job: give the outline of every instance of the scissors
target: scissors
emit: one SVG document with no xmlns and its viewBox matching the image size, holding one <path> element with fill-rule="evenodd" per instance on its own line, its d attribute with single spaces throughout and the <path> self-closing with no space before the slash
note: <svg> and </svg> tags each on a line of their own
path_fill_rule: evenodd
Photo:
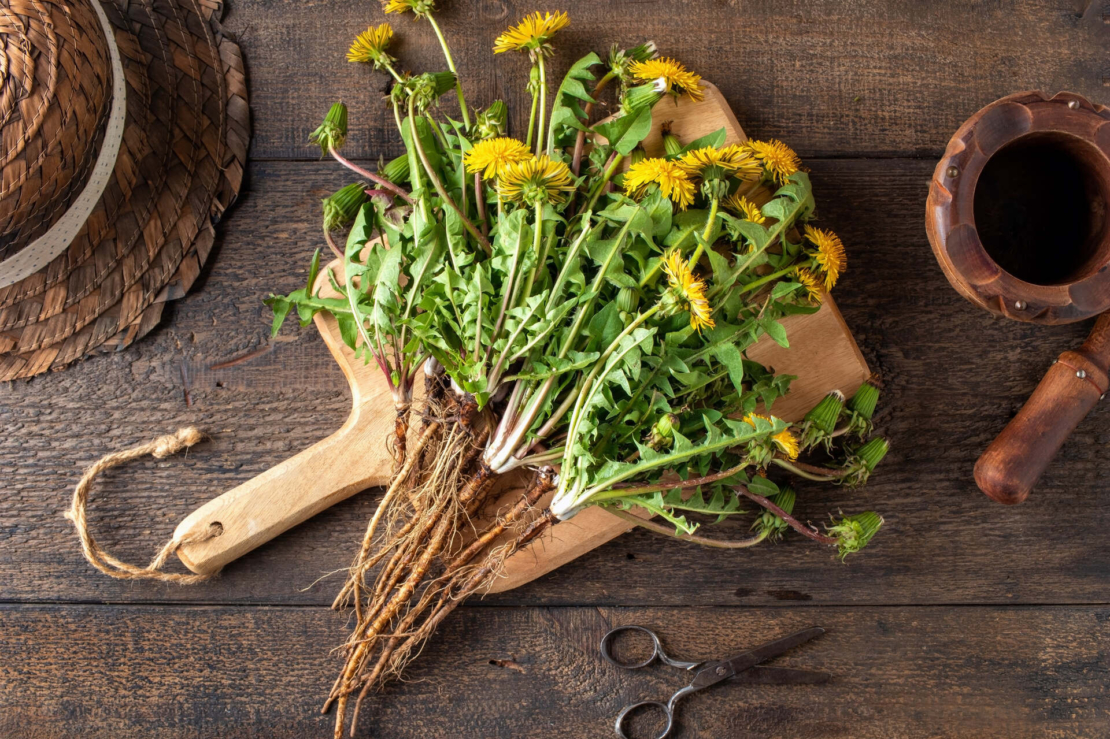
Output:
<svg viewBox="0 0 1110 739">
<path fill-rule="evenodd" d="M 626 733 L 624 723 L 629 714 L 638 709 L 648 707 L 662 711 L 666 718 L 666 727 L 654 739 L 663 739 L 669 736 L 674 728 L 675 708 L 678 702 L 686 696 L 730 679 L 750 685 L 797 685 L 826 683 L 830 678 L 829 673 L 778 667 L 760 667 L 759 665 L 825 633 L 822 627 L 810 628 L 744 652 L 725 660 L 700 662 L 692 662 L 673 659 L 666 654 L 659 638 L 652 630 L 642 626 L 630 625 L 613 628 L 603 638 L 600 645 L 601 654 L 606 661 L 622 669 L 633 670 L 644 668 L 657 660 L 669 666 L 696 672 L 692 683 L 678 691 L 665 703 L 658 701 L 643 701 L 626 706 L 618 715 L 615 724 L 616 734 L 623 739 L 631 739 Z M 645 660 L 633 663 L 620 662 L 612 653 L 612 641 L 617 634 L 633 631 L 649 635 L 653 643 L 653 651 Z"/>
</svg>

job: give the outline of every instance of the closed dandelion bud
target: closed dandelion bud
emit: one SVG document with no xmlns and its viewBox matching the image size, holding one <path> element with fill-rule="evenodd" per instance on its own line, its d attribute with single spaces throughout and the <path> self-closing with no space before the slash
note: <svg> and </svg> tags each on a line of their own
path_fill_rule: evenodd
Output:
<svg viewBox="0 0 1110 739">
<path fill-rule="evenodd" d="M 676 157 L 681 151 L 683 146 L 680 140 L 674 135 L 668 131 L 663 136 L 664 147 L 668 157 Z"/>
<path fill-rule="evenodd" d="M 636 311 L 640 302 L 640 291 L 634 287 L 624 287 L 619 290 L 617 298 L 617 306 L 619 311 L 627 313 L 632 313 Z"/>
<path fill-rule="evenodd" d="M 642 162 L 646 157 L 646 153 L 644 149 L 638 146 L 631 152 L 629 159 L 629 164 L 632 165 Z"/>
<path fill-rule="evenodd" d="M 806 414 L 804 421 L 812 424 L 824 433 L 829 434 L 833 432 L 845 404 L 845 396 L 840 390 L 832 390 L 823 399 Z"/>
<path fill-rule="evenodd" d="M 435 98 L 437 99 L 448 92 L 455 89 L 457 79 L 454 73 L 447 71 L 430 74 L 434 83 Z"/>
<path fill-rule="evenodd" d="M 378 173 L 391 182 L 396 184 L 409 180 L 409 156 L 403 155 L 386 164 Z"/>
<path fill-rule="evenodd" d="M 780 516 L 768 510 L 764 510 L 753 524 L 752 529 L 764 534 L 766 538 L 772 541 L 778 541 L 789 528 L 789 524 Z M 796 493 L 792 487 L 786 486 L 781 488 L 779 493 L 769 498 L 787 514 L 791 514 L 796 500 Z"/>
<path fill-rule="evenodd" d="M 507 107 L 500 99 L 492 104 L 478 115 L 475 125 L 478 138 L 482 140 L 504 136 L 507 117 Z"/>
<path fill-rule="evenodd" d="M 654 41 L 650 41 L 632 48 L 625 51 L 625 55 L 634 62 L 643 62 L 656 57 L 658 52 Z"/>
<path fill-rule="evenodd" d="M 330 231 L 348 225 L 352 223 L 362 205 L 367 201 L 364 184 L 354 183 L 344 187 L 322 201 L 323 208 L 324 228 Z"/>
<path fill-rule="evenodd" d="M 344 144 L 348 128 L 348 109 L 343 103 L 339 102 L 332 105 L 322 124 L 310 136 L 310 141 L 319 145 L 321 149 L 322 155 L 327 155 L 331 149 L 340 149 Z"/>
<path fill-rule="evenodd" d="M 848 407 L 863 418 L 867 420 L 871 419 L 876 408 L 880 393 L 879 389 L 872 380 L 868 380 L 857 391 L 848 403 Z"/>
<path fill-rule="evenodd" d="M 622 98 L 621 109 L 624 115 L 638 113 L 646 108 L 650 109 L 660 100 L 664 91 L 655 82 L 628 88 Z"/>
<path fill-rule="evenodd" d="M 889 443 L 887 439 L 880 437 L 870 440 L 856 451 L 856 454 L 869 472 L 874 471 L 875 467 L 879 464 L 889 451 Z"/>
<path fill-rule="evenodd" d="M 845 516 L 838 522 L 833 518 L 833 526 L 828 528 L 827 534 L 837 539 L 837 546 L 842 560 L 849 554 L 857 552 L 866 546 L 882 526 L 883 518 L 874 512 L 869 511 L 852 516 Z"/>
<path fill-rule="evenodd" d="M 679 418 L 673 414 L 666 414 L 657 421 L 652 427 L 650 431 L 646 442 L 649 447 L 653 449 L 660 449 L 669 447 L 672 443 L 674 430 L 679 425 Z"/>
</svg>

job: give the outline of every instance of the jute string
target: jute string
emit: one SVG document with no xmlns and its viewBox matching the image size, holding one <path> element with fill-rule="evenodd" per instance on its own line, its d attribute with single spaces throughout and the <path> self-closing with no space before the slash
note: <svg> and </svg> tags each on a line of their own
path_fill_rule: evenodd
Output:
<svg viewBox="0 0 1110 739">
<path fill-rule="evenodd" d="M 206 437 L 196 427 L 183 427 L 173 434 L 159 437 L 147 443 L 104 456 L 87 469 L 75 488 L 71 506 L 64 516 L 73 522 L 80 538 L 84 557 L 99 571 L 114 578 L 127 580 L 148 579 L 183 584 L 194 584 L 208 579 L 215 574 L 175 574 L 161 571 L 167 559 L 183 544 L 204 541 L 220 535 L 222 531 L 210 528 L 206 531 L 172 539 L 166 543 L 147 567 L 140 567 L 123 562 L 101 549 L 89 531 L 86 510 L 89 491 L 94 480 L 103 472 L 147 455 L 162 459 L 192 446 Z"/>
</svg>

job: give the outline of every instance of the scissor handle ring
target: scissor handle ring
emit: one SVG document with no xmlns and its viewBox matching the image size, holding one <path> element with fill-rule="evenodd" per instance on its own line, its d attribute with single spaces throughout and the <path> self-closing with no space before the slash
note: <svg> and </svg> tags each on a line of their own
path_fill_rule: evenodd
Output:
<svg viewBox="0 0 1110 739">
<path fill-rule="evenodd" d="M 622 739 L 633 739 L 625 733 L 624 722 L 628 715 L 632 712 L 640 708 L 647 707 L 653 707 L 663 712 L 667 720 L 666 725 L 662 731 L 653 739 L 664 739 L 670 735 L 674 726 L 674 714 L 673 707 L 659 701 L 643 701 L 626 706 L 618 715 L 615 724 L 615 730 L 617 735 Z"/>
<path fill-rule="evenodd" d="M 600 652 L 605 660 L 617 667 L 629 670 L 638 669 L 648 666 L 657 658 L 667 661 L 662 645 L 657 635 L 649 629 L 641 626 L 633 625 L 615 627 L 603 636 L 600 646 Z M 625 631 L 636 631 L 646 634 L 651 637 L 653 645 L 653 651 L 646 659 L 635 663 L 624 663 L 615 658 L 612 653 L 612 638 Z"/>
</svg>

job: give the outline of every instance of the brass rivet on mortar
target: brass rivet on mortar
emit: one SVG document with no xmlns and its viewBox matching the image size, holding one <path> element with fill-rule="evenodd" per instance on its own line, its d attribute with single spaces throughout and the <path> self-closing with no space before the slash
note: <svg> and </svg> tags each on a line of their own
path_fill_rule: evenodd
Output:
<svg viewBox="0 0 1110 739">
<path fill-rule="evenodd" d="M 1077 378 L 1082 379 L 1086 378 L 1086 372 L 1083 370 L 1078 370 L 1076 373 Z"/>
<path fill-rule="evenodd" d="M 946 170 L 946 176 L 949 178 L 956 178 L 959 174 L 959 169 L 955 166 L 949 166 Z"/>
<path fill-rule="evenodd" d="M 1070 100 L 1067 105 L 1072 110 L 1078 110 L 1080 106 L 1079 100 Z"/>
</svg>

